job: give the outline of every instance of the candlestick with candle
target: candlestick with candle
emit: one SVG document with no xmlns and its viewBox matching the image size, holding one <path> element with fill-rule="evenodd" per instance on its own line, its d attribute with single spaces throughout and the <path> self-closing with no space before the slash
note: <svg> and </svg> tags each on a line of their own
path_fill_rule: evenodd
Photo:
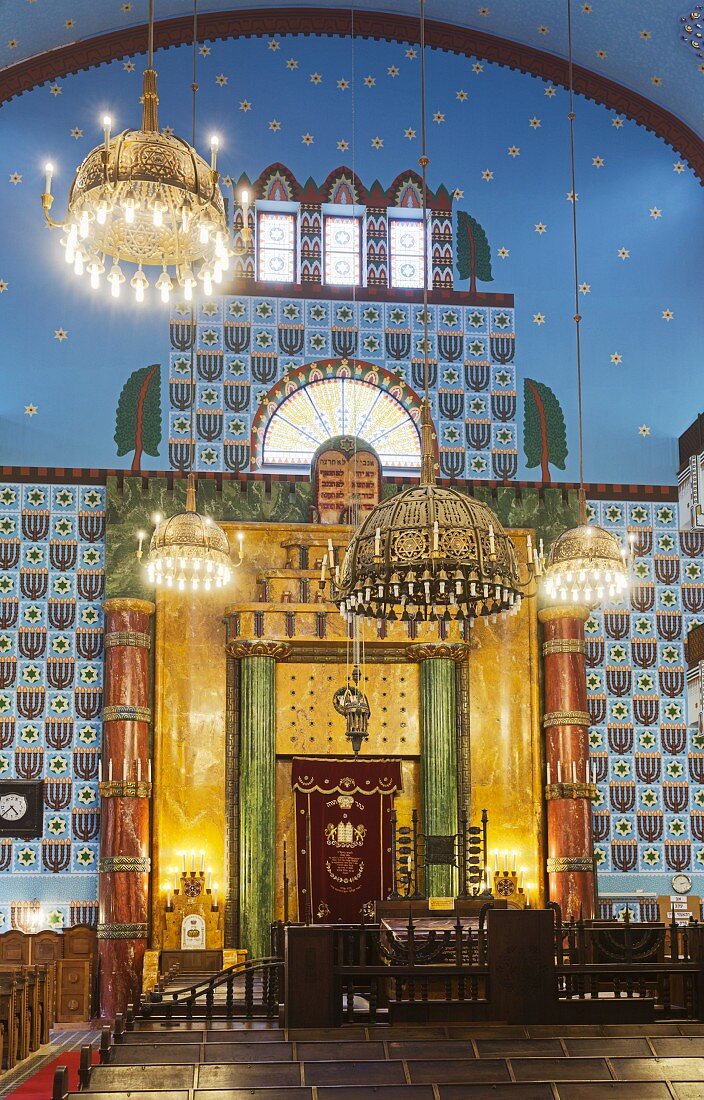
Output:
<svg viewBox="0 0 704 1100">
<path fill-rule="evenodd" d="M 141 759 L 137 759 L 137 782 L 141 782 Z"/>
<path fill-rule="evenodd" d="M 200 873 L 204 873 L 205 869 L 204 856 L 204 852 L 202 849 L 200 852 Z"/>
<path fill-rule="evenodd" d="M 111 757 L 108 762 L 108 781 L 112 783 L 113 775 L 113 762 Z"/>
<path fill-rule="evenodd" d="M 186 854 L 185 850 L 182 854 L 182 868 L 184 875 L 186 872 Z"/>
<path fill-rule="evenodd" d="M 151 759 L 149 759 L 148 762 L 148 781 L 151 785 L 152 779 L 152 770 Z"/>
</svg>

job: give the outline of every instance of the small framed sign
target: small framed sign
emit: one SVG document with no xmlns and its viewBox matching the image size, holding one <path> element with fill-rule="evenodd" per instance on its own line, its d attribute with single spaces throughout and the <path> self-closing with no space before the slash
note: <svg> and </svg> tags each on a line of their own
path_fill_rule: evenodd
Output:
<svg viewBox="0 0 704 1100">
<path fill-rule="evenodd" d="M 43 780 L 0 780 L 0 838 L 34 838 L 42 836 L 43 828 Z"/>
</svg>

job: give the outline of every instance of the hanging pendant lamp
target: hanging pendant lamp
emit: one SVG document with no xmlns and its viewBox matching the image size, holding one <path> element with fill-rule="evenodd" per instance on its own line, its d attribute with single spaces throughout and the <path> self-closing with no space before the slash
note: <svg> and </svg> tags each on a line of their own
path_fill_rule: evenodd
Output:
<svg viewBox="0 0 704 1100">
<path fill-rule="evenodd" d="M 568 33 L 570 153 L 572 209 L 572 250 L 575 312 L 573 319 L 575 323 L 579 445 L 579 521 L 577 526 L 564 532 L 554 541 L 548 555 L 543 581 L 543 593 L 551 602 L 566 601 L 593 607 L 598 606 L 607 595 L 611 601 L 620 601 L 629 589 L 628 554 L 615 535 L 601 526 L 588 524 L 583 469 L 583 423 L 581 337 L 579 303 L 579 276 L 575 155 L 572 21 L 571 0 L 566 0 Z"/>
<path fill-rule="evenodd" d="M 432 421 L 429 393 L 428 271 L 427 240 L 427 151 L 425 74 L 425 0 L 420 0 L 421 158 L 424 249 L 423 313 L 424 395 L 421 413 L 421 483 L 382 502 L 369 514 L 351 538 L 341 568 L 335 561 L 332 549 L 324 560 L 321 583 L 331 571 L 330 596 L 345 620 L 361 617 L 382 621 L 445 620 L 473 621 L 477 617 L 493 617 L 519 610 L 521 599 L 521 588 L 514 544 L 491 509 L 475 498 L 436 484 L 436 436 Z"/>
</svg>

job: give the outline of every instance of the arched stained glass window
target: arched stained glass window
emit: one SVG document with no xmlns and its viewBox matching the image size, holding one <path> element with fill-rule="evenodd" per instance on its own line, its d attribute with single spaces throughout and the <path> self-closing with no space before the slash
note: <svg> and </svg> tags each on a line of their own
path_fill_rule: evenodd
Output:
<svg viewBox="0 0 704 1100">
<path fill-rule="evenodd" d="M 342 435 L 359 437 L 372 446 L 379 456 L 384 469 L 397 471 L 416 470 L 420 468 L 420 443 L 418 430 L 408 411 L 386 391 L 362 380 L 345 378 L 330 378 L 313 382 L 290 395 L 272 415 L 265 432 L 263 444 L 263 466 L 302 467 L 309 465 L 318 446 L 329 438 Z"/>
</svg>

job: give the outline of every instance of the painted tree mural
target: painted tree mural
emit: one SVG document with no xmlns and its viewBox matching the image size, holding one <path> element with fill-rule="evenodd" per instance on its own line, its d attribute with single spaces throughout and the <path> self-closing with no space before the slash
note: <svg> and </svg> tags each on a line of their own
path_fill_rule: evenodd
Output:
<svg viewBox="0 0 704 1100">
<path fill-rule="evenodd" d="M 114 438 L 117 445 L 118 457 L 134 450 L 131 472 L 138 473 L 141 469 L 141 458 L 143 453 L 158 457 L 161 438 L 161 389 L 160 364 L 155 364 L 136 370 L 130 375 L 121 392 L 116 412 L 116 425 Z"/>
<path fill-rule="evenodd" d="M 493 282 L 491 266 L 491 252 L 485 231 L 475 218 L 465 211 L 458 211 L 457 220 L 457 265 L 460 278 L 469 280 L 469 293 L 476 292 L 476 281 Z"/>
<path fill-rule="evenodd" d="M 546 384 L 527 378 L 524 384 L 524 446 L 527 468 L 541 466 L 541 479 L 544 484 L 551 481 L 549 463 L 563 471 L 568 452 L 564 416 L 559 402 L 553 391 Z"/>
</svg>

